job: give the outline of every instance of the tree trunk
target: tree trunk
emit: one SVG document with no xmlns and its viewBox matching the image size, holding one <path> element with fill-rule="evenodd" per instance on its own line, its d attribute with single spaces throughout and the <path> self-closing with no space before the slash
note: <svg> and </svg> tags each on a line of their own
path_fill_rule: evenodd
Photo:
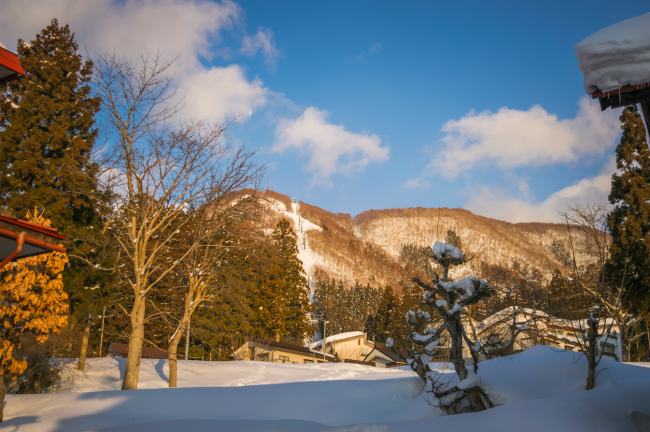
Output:
<svg viewBox="0 0 650 432">
<path fill-rule="evenodd" d="M 168 387 L 173 388 L 177 387 L 177 352 L 178 342 L 174 344 L 170 343 L 169 348 L 168 362 L 169 366 L 169 383 Z"/>
<path fill-rule="evenodd" d="M 145 305 L 146 299 L 142 298 L 140 302 L 138 309 L 134 311 L 135 316 L 132 319 L 132 329 L 131 336 L 129 340 L 127 355 L 127 361 L 122 390 L 128 390 L 137 389 L 140 362 L 143 343 L 144 331 Z"/>
<path fill-rule="evenodd" d="M 90 311 L 87 315 L 84 332 L 83 334 L 80 354 L 78 364 L 78 370 L 83 371 L 85 370 L 85 364 L 90 331 L 91 319 L 91 314 Z"/>
<path fill-rule="evenodd" d="M 473 412 L 477 412 L 482 411 L 487 409 L 481 395 L 481 389 L 478 387 L 471 387 L 471 388 L 464 390 L 464 394 L 471 406 Z"/>
<path fill-rule="evenodd" d="M 451 341 L 451 348 L 450 357 L 457 374 L 461 380 L 467 379 L 468 375 L 467 369 L 462 354 L 463 342 L 463 328 L 460 314 L 456 315 L 451 315 L 447 320 L 447 327 Z M 473 412 L 479 412 L 487 409 L 481 395 L 481 390 L 477 387 L 473 387 L 463 391 L 471 406 Z"/>
<path fill-rule="evenodd" d="M 622 340 L 622 362 L 630 362 L 630 351 L 629 342 L 625 341 L 624 343 Z"/>
<path fill-rule="evenodd" d="M 3 420 L 4 402 L 6 391 L 4 372 L 3 368 L 0 368 L 0 424 Z"/>
<path fill-rule="evenodd" d="M 597 336 L 598 338 L 597 329 L 597 322 L 588 319 L 589 330 L 588 331 L 588 350 L 587 354 L 588 366 L 588 373 L 586 390 L 592 390 L 595 386 L 596 370 L 597 364 L 596 360 L 597 350 Z"/>
<path fill-rule="evenodd" d="M 177 387 L 177 370 L 178 346 L 180 342 L 184 328 L 188 324 L 185 322 L 181 322 L 178 329 L 169 343 L 169 354 L 168 358 L 169 366 L 169 387 L 173 388 Z"/>
</svg>

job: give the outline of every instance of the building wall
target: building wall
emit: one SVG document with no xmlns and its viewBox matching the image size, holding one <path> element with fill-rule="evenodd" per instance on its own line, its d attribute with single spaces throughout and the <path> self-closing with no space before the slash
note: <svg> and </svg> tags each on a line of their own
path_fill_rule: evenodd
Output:
<svg viewBox="0 0 650 432">
<path fill-rule="evenodd" d="M 330 353 L 330 349 L 333 347 L 341 359 L 362 360 L 372 351 L 372 347 L 367 345 L 367 334 L 365 333 L 362 335 L 352 339 L 330 343 L 327 344 L 326 349 L 326 353 Z"/>
<path fill-rule="evenodd" d="M 253 342 L 248 342 L 248 343 L 239 348 L 235 353 L 235 360 L 243 360 L 266 361 L 277 363 L 301 364 L 308 363 L 323 363 L 323 358 L 319 359 L 308 355 L 267 346 Z"/>
</svg>

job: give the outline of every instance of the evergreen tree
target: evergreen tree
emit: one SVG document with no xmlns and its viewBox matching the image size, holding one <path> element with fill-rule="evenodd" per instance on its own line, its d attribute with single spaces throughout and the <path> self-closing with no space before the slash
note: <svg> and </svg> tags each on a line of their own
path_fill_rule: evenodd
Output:
<svg viewBox="0 0 650 432">
<path fill-rule="evenodd" d="M 35 207 L 44 209 L 53 226 L 67 233 L 77 227 L 89 225 L 95 215 L 89 193 L 95 189 L 94 178 L 96 168 L 91 161 L 91 154 L 97 134 L 94 117 L 100 106 L 100 100 L 91 96 L 90 83 L 93 65 L 92 61 L 83 62 L 73 35 L 68 26 L 62 27 L 55 20 L 28 44 L 19 39 L 17 51 L 27 75 L 23 79 L 13 81 L 1 87 L 0 116 L 0 201 L 2 206 L 11 210 L 20 218 Z"/>
<path fill-rule="evenodd" d="M 277 273 L 272 281 L 272 287 L 274 291 L 274 307 L 275 311 L 274 328 L 277 336 L 298 337 L 303 337 L 310 332 L 311 328 L 308 319 L 308 314 L 310 307 L 308 295 L 309 289 L 301 262 L 298 258 L 298 249 L 296 236 L 287 220 L 282 220 L 277 225 L 272 236 L 274 240 L 279 259 L 277 266 Z"/>
<path fill-rule="evenodd" d="M 623 134 L 616 150 L 616 161 L 619 172 L 612 176 L 612 189 L 608 200 L 614 207 L 608 218 L 612 239 L 610 262 L 608 268 L 613 286 L 620 287 L 623 281 L 628 301 L 635 299 L 639 301 L 648 297 L 650 284 L 650 153 L 642 120 L 635 106 L 628 106 L 620 116 Z"/>
<path fill-rule="evenodd" d="M 391 286 L 387 286 L 384 290 L 382 300 L 380 304 L 374 321 L 375 327 L 375 334 L 377 342 L 385 342 L 390 335 L 391 325 L 395 318 L 394 318 L 399 299 L 394 294 Z"/>
<path fill-rule="evenodd" d="M 89 288 L 99 287 L 101 291 L 106 289 L 108 273 L 95 270 L 106 262 L 101 254 L 107 251 L 88 240 L 101 237 L 101 218 L 94 203 L 98 198 L 96 180 L 97 166 L 92 163 L 91 155 L 97 135 L 94 117 L 100 107 L 100 98 L 92 97 L 90 84 L 93 67 L 92 60 L 83 61 L 73 34 L 67 25 L 62 27 L 56 19 L 28 44 L 19 39 L 16 51 L 26 72 L 26 77 L 0 86 L 0 206 L 17 217 L 24 218 L 27 212 L 38 208 L 66 238 L 65 245 L 68 249 L 71 266 L 63 274 L 64 284 L 74 310 L 85 316 L 91 305 L 108 294 Z"/>
</svg>

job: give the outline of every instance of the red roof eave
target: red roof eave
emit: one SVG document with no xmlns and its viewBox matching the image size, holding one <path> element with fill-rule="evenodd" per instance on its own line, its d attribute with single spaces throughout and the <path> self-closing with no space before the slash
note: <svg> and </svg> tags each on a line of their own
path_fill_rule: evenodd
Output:
<svg viewBox="0 0 650 432">
<path fill-rule="evenodd" d="M 625 86 L 618 89 L 613 90 L 605 92 L 597 92 L 591 94 L 592 99 L 596 99 L 596 98 L 613 96 L 634 91 L 643 89 L 650 88 L 650 82 L 641 84 Z"/>
<path fill-rule="evenodd" d="M 58 234 L 56 229 L 44 226 L 30 222 L 11 217 L 0 215 L 0 220 L 29 229 L 36 231 L 43 234 L 57 238 L 61 240 L 65 239 L 65 236 Z"/>
</svg>

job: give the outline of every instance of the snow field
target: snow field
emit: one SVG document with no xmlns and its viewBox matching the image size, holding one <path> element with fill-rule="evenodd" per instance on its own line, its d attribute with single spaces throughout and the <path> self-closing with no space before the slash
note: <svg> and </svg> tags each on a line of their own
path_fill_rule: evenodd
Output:
<svg viewBox="0 0 650 432">
<path fill-rule="evenodd" d="M 179 389 L 164 388 L 167 371 L 166 360 L 143 360 L 140 391 L 116 391 L 124 366 L 124 359 L 89 359 L 90 369 L 85 376 L 79 374 L 71 384 L 70 393 L 7 396 L 3 429 L 22 432 L 41 431 L 45 432 L 98 430 L 117 432 L 136 431 L 177 432 L 181 430 L 195 431 L 286 432 L 411 432 L 443 430 L 518 431 L 650 431 L 650 368 L 602 360 L 596 390 L 584 391 L 587 364 L 583 358 L 574 364 L 577 354 L 539 345 L 515 356 L 482 362 L 478 374 L 494 401 L 501 406 L 479 413 L 440 417 L 421 395 L 421 384 L 407 368 L 384 369 L 348 364 L 289 365 L 257 362 L 203 362 L 179 361 Z M 457 377 L 450 371 L 441 370 L 440 380 L 455 382 Z"/>
</svg>

